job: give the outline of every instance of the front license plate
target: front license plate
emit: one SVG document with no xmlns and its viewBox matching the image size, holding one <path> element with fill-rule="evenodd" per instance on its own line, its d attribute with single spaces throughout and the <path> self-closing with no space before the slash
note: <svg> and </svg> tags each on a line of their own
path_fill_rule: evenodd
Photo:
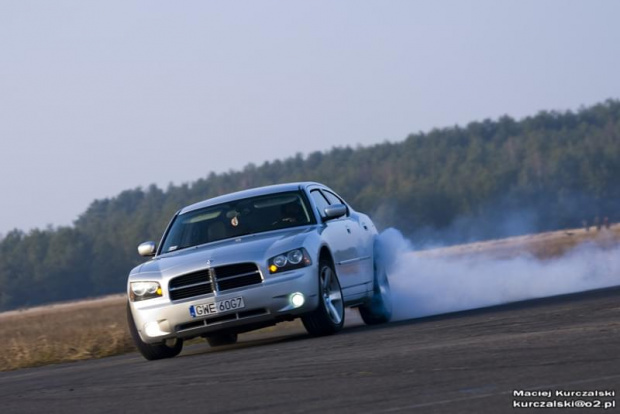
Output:
<svg viewBox="0 0 620 414">
<path fill-rule="evenodd" d="M 190 306 L 189 310 L 190 314 L 193 318 L 204 316 L 233 311 L 244 308 L 245 307 L 243 297 L 236 297 L 234 298 L 202 304 L 194 305 Z"/>
</svg>

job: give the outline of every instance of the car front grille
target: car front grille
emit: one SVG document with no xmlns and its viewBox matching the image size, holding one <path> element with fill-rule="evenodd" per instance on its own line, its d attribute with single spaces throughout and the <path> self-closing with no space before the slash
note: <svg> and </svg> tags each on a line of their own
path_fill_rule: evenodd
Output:
<svg viewBox="0 0 620 414">
<path fill-rule="evenodd" d="M 213 288 L 209 269 L 199 271 L 187 274 L 172 279 L 169 284 L 169 291 L 171 300 L 177 300 L 200 295 L 211 293 L 213 292 Z"/>
<path fill-rule="evenodd" d="M 223 291 L 240 287 L 261 283 L 262 279 L 261 275 L 257 267 L 254 263 L 242 263 L 225 266 L 217 267 L 213 269 L 218 291 Z"/>
<path fill-rule="evenodd" d="M 171 300 L 177 300 L 211 293 L 215 290 L 220 291 L 224 291 L 241 287 L 262 283 L 262 277 L 258 268 L 255 263 L 242 263 L 205 269 L 179 276 L 171 280 L 169 284 L 169 291 Z"/>
</svg>

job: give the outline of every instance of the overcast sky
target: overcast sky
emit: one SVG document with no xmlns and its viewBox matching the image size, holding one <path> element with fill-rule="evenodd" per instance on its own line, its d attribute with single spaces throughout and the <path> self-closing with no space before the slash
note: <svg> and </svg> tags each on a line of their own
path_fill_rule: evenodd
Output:
<svg viewBox="0 0 620 414">
<path fill-rule="evenodd" d="M 402 140 L 410 133 L 506 115 L 520 118 L 544 110 L 573 110 L 611 98 L 620 98 L 620 1 L 357 1 L 122 1 L 0 0 L 0 231 L 71 224 L 94 199 L 114 196 L 123 190 L 154 183 L 163 188 L 243 166 L 339 146 Z"/>
</svg>

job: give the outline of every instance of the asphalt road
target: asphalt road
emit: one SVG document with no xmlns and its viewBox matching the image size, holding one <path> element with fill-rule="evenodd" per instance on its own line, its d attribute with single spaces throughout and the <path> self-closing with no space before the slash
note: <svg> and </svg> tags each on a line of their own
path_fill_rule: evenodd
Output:
<svg viewBox="0 0 620 414">
<path fill-rule="evenodd" d="M 620 391 L 620 287 L 599 291 L 395 323 L 378 327 L 357 326 L 355 321 L 337 336 L 314 339 L 308 338 L 298 324 L 289 324 L 283 329 L 257 335 L 242 336 L 239 345 L 211 350 L 206 343 L 189 346 L 178 358 L 148 363 L 137 354 L 0 373 L 0 412 L 73 413 L 145 412 L 235 413 L 356 412 L 487 413 L 552 412 L 556 410 L 515 409 L 515 401 L 601 401 L 601 408 L 560 410 L 564 412 L 612 412 L 620 409 L 620 397 L 589 398 L 541 397 L 536 398 L 514 397 L 514 390 L 546 391 L 579 390 Z M 617 408 L 603 411 L 604 404 L 613 402 Z"/>
</svg>

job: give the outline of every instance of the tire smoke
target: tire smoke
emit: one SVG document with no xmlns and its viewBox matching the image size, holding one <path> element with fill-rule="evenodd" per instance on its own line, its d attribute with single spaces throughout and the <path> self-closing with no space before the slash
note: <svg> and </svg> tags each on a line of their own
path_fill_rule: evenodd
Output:
<svg viewBox="0 0 620 414">
<path fill-rule="evenodd" d="M 378 241 L 379 252 L 385 263 L 391 287 L 393 306 L 393 321 L 485 307 L 524 300 L 578 292 L 620 285 L 620 245 L 606 248 L 589 243 L 580 245 L 558 258 L 542 260 L 530 255 L 523 255 L 508 259 L 500 259 L 478 254 L 468 257 L 461 256 L 431 257 L 414 253 L 412 245 L 398 230 L 391 228 L 380 233 Z"/>
</svg>

